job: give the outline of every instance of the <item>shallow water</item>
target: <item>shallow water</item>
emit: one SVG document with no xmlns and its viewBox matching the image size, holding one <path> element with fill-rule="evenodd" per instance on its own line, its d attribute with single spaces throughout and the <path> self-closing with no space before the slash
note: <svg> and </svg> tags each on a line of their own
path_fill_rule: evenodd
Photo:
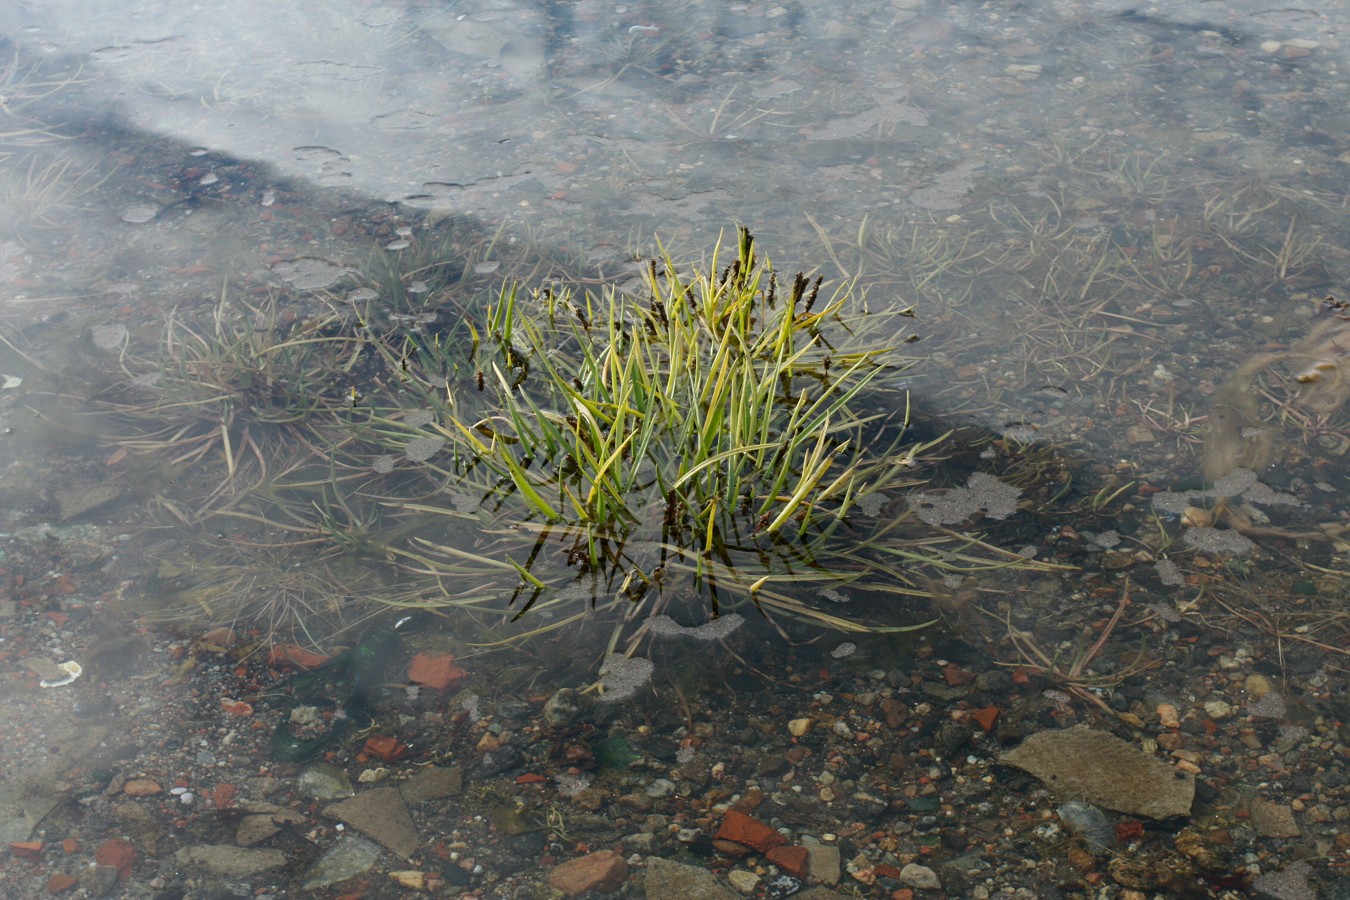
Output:
<svg viewBox="0 0 1350 900">
<path fill-rule="evenodd" d="M 124 607 L 148 623 L 248 623 L 266 633 L 300 617 L 299 641 L 367 620 L 362 596 L 416 603 L 434 595 L 502 605 L 484 581 L 406 591 L 406 569 L 307 549 L 338 535 L 355 549 L 370 511 L 298 490 L 269 507 L 286 452 L 255 434 L 221 451 L 210 434 L 155 455 L 146 418 L 160 417 L 176 439 L 172 409 L 130 422 L 124 413 L 146 362 L 181 357 L 175 321 L 209 338 L 219 321 L 264 316 L 269 330 L 333 315 L 331 329 L 350 328 L 357 308 L 422 338 L 450 335 L 508 281 L 635 284 L 660 247 L 680 263 L 708 261 L 714 244 L 745 224 L 784 274 L 802 269 L 851 286 L 871 310 L 915 309 L 915 367 L 882 382 L 911 392 L 915 438 L 955 431 L 947 462 L 921 472 L 947 495 L 887 497 L 886 515 L 939 506 L 959 511 L 929 525 L 979 531 L 994 550 L 1111 579 L 1125 571 L 1169 615 L 1228 576 L 1244 595 L 1335 597 L 1344 591 L 1349 378 L 1341 288 L 1349 268 L 1345 10 L 1244 2 L 975 4 L 933 2 L 743 3 L 304 2 L 284 5 L 52 0 L 9 5 L 0 16 L 0 365 L 4 520 L 13 565 L 37 565 L 25 528 L 98 523 L 105 556 L 120 557 Z M 914 573 L 913 591 L 935 593 L 939 612 L 966 633 L 986 629 L 970 591 L 1020 599 L 1045 582 L 961 579 L 939 569 Z M 607 646 L 575 659 L 554 643 L 538 664 L 580 684 L 595 676 Z M 354 362 L 304 395 L 358 407 L 366 389 Z M 452 519 L 415 532 L 442 545 L 491 554 Z M 448 624 L 481 640 L 535 626 L 475 615 Z M 624 564 L 649 573 L 652 547 L 634 544 Z M 1231 492 L 1213 486 L 1236 469 L 1256 474 Z M 1263 610 L 1302 623 L 1321 607 Z M 910 624 L 933 615 L 922 601 L 896 618 Z M 410 444 L 404 456 L 422 463 L 441 447 Z M 985 472 L 1019 491 L 982 493 Z M 234 517 L 201 519 L 198 506 L 221 506 Z M 544 624 L 572 613 L 535 609 Z M 605 590 L 629 591 L 622 571 Z M 396 457 L 367 460 L 377 474 Z"/>
</svg>

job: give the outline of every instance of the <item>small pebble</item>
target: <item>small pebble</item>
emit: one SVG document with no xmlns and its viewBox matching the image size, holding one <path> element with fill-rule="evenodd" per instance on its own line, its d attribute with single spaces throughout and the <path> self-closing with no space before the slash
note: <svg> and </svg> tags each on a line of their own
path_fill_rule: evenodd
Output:
<svg viewBox="0 0 1350 900">
<path fill-rule="evenodd" d="M 1160 725 L 1165 728 L 1179 728 L 1181 724 L 1177 708 L 1173 705 L 1164 703 L 1157 706 L 1156 711 L 1159 718 Z"/>
<path fill-rule="evenodd" d="M 1254 700 L 1259 699 L 1271 693 L 1274 689 L 1272 682 L 1264 675 L 1254 673 L 1246 677 L 1244 681 L 1244 688 L 1249 697 Z"/>
</svg>

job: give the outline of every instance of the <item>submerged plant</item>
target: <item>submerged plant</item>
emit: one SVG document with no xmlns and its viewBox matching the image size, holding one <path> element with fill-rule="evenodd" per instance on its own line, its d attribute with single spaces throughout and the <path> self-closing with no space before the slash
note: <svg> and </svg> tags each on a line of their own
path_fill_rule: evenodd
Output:
<svg viewBox="0 0 1350 900">
<path fill-rule="evenodd" d="M 187 632 L 225 626 L 267 643 L 291 641 L 317 647 L 334 635 L 362 625 L 382 606 L 370 602 L 379 596 L 398 596 L 398 591 L 385 572 L 353 557 L 321 559 L 304 547 L 270 547 L 251 543 L 195 540 L 161 561 L 151 583 L 155 586 L 143 615 L 151 622 Z"/>
<path fill-rule="evenodd" d="M 912 469 L 927 445 L 905 446 L 907 407 L 903 393 L 883 386 L 884 376 L 910 364 L 896 352 L 912 309 L 865 312 L 848 288 L 822 296 L 822 279 L 800 275 L 782 284 L 742 228 L 729 264 L 716 251 L 710 268 L 682 277 L 669 257 L 649 264 L 643 298 L 611 289 L 601 294 L 504 289 L 471 343 L 472 375 L 411 429 L 390 415 L 380 420 L 382 440 L 445 480 L 439 499 L 398 503 L 400 510 L 486 526 L 472 541 L 448 526 L 446 539 L 422 538 L 400 553 L 414 570 L 439 578 L 442 596 L 427 603 L 483 609 L 509 599 L 516 618 L 533 608 L 550 629 L 586 617 L 595 606 L 623 612 L 625 620 L 662 613 L 677 599 L 706 604 L 715 616 L 745 603 L 851 631 L 915 628 L 899 615 L 864 624 L 874 610 L 841 616 L 834 607 L 854 597 L 888 598 L 914 592 L 899 567 L 917 562 L 953 568 L 994 564 L 982 551 L 965 558 L 947 554 L 958 535 L 899 538 L 914 521 L 906 511 L 886 512 L 898 492 L 916 484 Z M 432 453 L 415 457 L 408 448 L 437 439 Z"/>
<path fill-rule="evenodd" d="M 1121 597 L 1113 614 L 1090 644 L 1085 643 L 1092 636 L 1086 631 L 1075 644 L 1067 659 L 1058 653 L 1051 654 L 1041 647 L 1032 635 L 1013 626 L 1010 619 L 1006 621 L 1008 638 L 1019 656 L 1018 668 L 1047 680 L 1060 690 L 1090 704 L 1103 713 L 1113 716 L 1118 715 L 1101 696 L 1101 692 L 1117 686 L 1127 678 L 1157 667 L 1162 664 L 1139 651 L 1108 674 L 1099 674 L 1093 668 L 1130 603 L 1129 584 L 1127 580 L 1122 589 Z"/>
<path fill-rule="evenodd" d="M 345 316 L 328 312 L 309 319 L 289 316 L 274 296 L 256 304 L 230 299 L 224 290 L 205 327 L 173 310 L 168 314 L 156 356 L 138 354 L 122 337 L 119 357 L 124 380 L 103 398 L 107 406 L 131 424 L 133 431 L 114 440 L 132 452 L 156 453 L 172 464 L 190 466 L 214 457 L 226 475 L 200 506 L 207 509 L 216 498 L 264 483 L 280 447 L 294 447 L 323 456 L 328 452 L 326 429 L 352 405 L 354 371 L 367 343 L 352 331 Z M 242 470 L 252 472 L 245 486 L 235 483 Z"/>
</svg>

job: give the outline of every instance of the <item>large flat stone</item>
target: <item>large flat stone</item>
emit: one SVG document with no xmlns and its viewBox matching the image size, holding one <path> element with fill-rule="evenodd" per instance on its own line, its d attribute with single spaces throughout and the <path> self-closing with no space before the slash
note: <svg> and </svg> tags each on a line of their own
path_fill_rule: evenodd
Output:
<svg viewBox="0 0 1350 900">
<path fill-rule="evenodd" d="M 399 789 L 404 799 L 409 803 L 435 799 L 439 799 L 458 795 L 462 790 L 462 775 L 458 767 L 445 767 L 429 766 L 422 769 L 412 778 L 402 784 Z"/>
<path fill-rule="evenodd" d="M 199 868 L 224 877 L 240 878 L 285 865 L 288 859 L 280 850 L 256 850 L 227 845 L 206 844 L 183 848 L 175 854 L 178 863 L 186 867 Z"/>
<path fill-rule="evenodd" d="M 1119 812 L 1155 819 L 1189 816 L 1196 786 L 1193 776 L 1163 763 L 1134 746 L 1105 732 L 1080 727 L 1032 734 L 1020 745 L 1000 756 L 1000 762 L 1027 771 L 1046 785 L 1060 801 L 1081 800 Z"/>
<path fill-rule="evenodd" d="M 370 870 L 380 858 L 381 850 L 376 844 L 356 835 L 348 834 L 338 839 L 306 875 L 302 888 L 306 890 L 316 890 L 340 883 Z"/>
<path fill-rule="evenodd" d="M 705 868 L 675 862 L 652 856 L 647 861 L 644 883 L 647 900 L 740 900 L 739 895 L 730 888 L 723 885 L 714 873 Z"/>
<path fill-rule="evenodd" d="M 383 787 L 364 791 L 351 798 L 332 805 L 324 810 L 324 814 L 348 824 L 392 851 L 406 857 L 416 852 L 422 844 L 399 789 L 392 787 Z"/>
</svg>

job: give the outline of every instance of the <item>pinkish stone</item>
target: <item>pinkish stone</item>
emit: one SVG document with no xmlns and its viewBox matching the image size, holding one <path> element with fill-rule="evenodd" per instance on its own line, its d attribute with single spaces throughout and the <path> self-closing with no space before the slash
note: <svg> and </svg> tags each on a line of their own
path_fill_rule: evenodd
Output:
<svg viewBox="0 0 1350 900">
<path fill-rule="evenodd" d="M 601 850 L 576 859 L 570 860 L 555 867 L 550 874 L 549 880 L 552 887 L 563 892 L 569 897 L 577 897 L 589 891 L 608 893 L 618 890 L 628 877 L 628 867 L 620 854 L 609 850 Z"/>
</svg>

